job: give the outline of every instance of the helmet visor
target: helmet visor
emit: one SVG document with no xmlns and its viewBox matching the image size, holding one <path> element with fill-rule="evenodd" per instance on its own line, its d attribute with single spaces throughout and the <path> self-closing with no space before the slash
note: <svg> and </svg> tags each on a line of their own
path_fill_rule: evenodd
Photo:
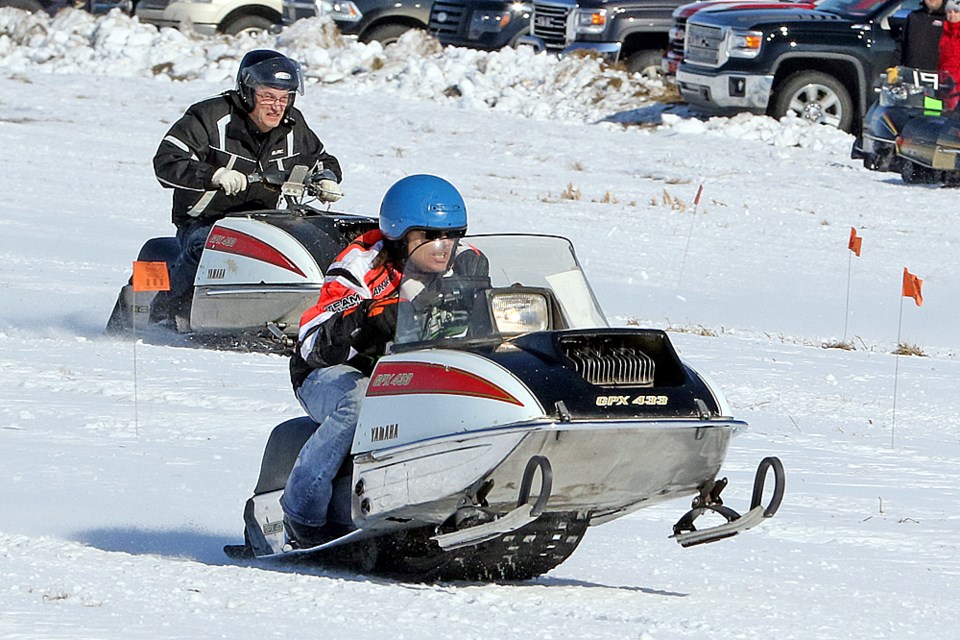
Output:
<svg viewBox="0 0 960 640">
<path fill-rule="evenodd" d="M 302 95 L 304 91 L 304 85 L 303 76 L 300 65 L 296 61 L 283 57 L 279 57 L 262 61 L 249 67 L 244 70 L 242 81 L 249 87 L 255 90 L 262 87 L 274 88 L 292 93 L 297 92 Z"/>
</svg>

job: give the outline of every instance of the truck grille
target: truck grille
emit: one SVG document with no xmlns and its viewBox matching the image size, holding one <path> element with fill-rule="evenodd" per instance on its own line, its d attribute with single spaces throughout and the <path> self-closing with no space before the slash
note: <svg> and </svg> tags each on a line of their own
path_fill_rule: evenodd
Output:
<svg viewBox="0 0 960 640">
<path fill-rule="evenodd" d="M 715 67 L 721 65 L 721 48 L 724 38 L 722 29 L 717 27 L 710 27 L 687 22 L 684 55 L 685 62 Z"/>
<path fill-rule="evenodd" d="M 654 382 L 654 360 L 635 345 L 627 336 L 598 336 L 583 340 L 562 340 L 561 346 L 565 354 L 573 364 L 576 371 L 589 383 L 604 386 L 625 385 L 650 387 Z"/>
<path fill-rule="evenodd" d="M 438 36 L 456 36 L 466 13 L 466 9 L 465 5 L 448 2 L 437 1 L 433 4 L 430 15 L 429 22 L 429 30 L 431 34 Z"/>
<path fill-rule="evenodd" d="M 567 21 L 573 7 L 569 5 L 562 6 L 547 4 L 535 3 L 531 18 L 532 30 L 533 35 L 542 39 L 548 51 L 554 51 L 562 49 L 567 46 Z"/>
</svg>

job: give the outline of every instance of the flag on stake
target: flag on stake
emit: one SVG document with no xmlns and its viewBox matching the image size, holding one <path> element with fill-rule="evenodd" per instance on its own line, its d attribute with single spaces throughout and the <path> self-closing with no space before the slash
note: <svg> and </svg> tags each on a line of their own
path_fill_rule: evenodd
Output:
<svg viewBox="0 0 960 640">
<path fill-rule="evenodd" d="M 855 227 L 851 227 L 849 240 L 848 245 L 849 250 L 855 253 L 856 257 L 860 257 L 861 253 L 862 241 L 862 237 L 858 237 Z"/>
<path fill-rule="evenodd" d="M 903 271 L 902 296 L 912 298 L 918 307 L 922 306 L 923 300 L 921 288 L 923 281 L 915 275 L 910 273 L 905 266 Z"/>
<path fill-rule="evenodd" d="M 135 261 L 133 264 L 133 274 L 132 283 L 134 291 L 166 291 L 170 290 L 170 283 L 168 270 L 166 262 L 157 262 Z"/>
</svg>

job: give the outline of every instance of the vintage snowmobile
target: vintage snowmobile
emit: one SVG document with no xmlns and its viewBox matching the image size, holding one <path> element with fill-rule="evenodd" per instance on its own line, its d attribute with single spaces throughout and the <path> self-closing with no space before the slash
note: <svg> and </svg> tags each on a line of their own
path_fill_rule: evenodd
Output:
<svg viewBox="0 0 960 640">
<path fill-rule="evenodd" d="M 904 166 L 902 159 L 897 153 L 897 139 L 908 122 L 922 116 L 939 115 L 942 110 L 942 102 L 937 96 L 940 86 L 938 75 L 907 67 L 896 67 L 890 69 L 884 77 L 879 92 L 879 99 L 871 105 L 864 117 L 860 135 L 855 139 L 851 153 L 852 159 L 862 159 L 867 170 L 901 172 Z"/>
<path fill-rule="evenodd" d="M 750 510 L 742 515 L 722 503 L 720 493 L 728 481 L 717 478 L 732 436 L 747 425 L 734 417 L 719 390 L 680 359 L 663 330 L 608 326 L 568 240 L 550 235 L 487 235 L 460 240 L 488 260 L 488 275 L 442 277 L 425 284 L 415 276 L 403 281 L 395 340 L 371 374 L 350 454 L 336 480 L 327 522 L 341 531 L 328 542 L 303 549 L 287 533 L 279 500 L 300 448 L 318 426 L 308 418 L 291 419 L 274 428 L 265 447 L 258 482 L 244 509 L 245 544 L 224 547 L 230 557 L 340 565 L 406 579 L 516 580 L 537 576 L 559 565 L 577 548 L 588 528 L 667 500 L 694 495 L 692 508 L 674 525 L 673 536 L 685 547 L 736 535 L 774 515 L 782 499 L 785 472 L 778 458 L 764 458 L 757 472 Z M 693 521 L 704 512 L 718 512 L 720 524 L 698 531 Z M 775 481 L 764 496 L 764 482 L 772 470 Z"/>
<path fill-rule="evenodd" d="M 935 184 L 940 183 L 952 186 L 960 184 L 960 163 L 957 158 L 960 154 L 960 114 L 952 113 L 947 116 L 925 117 L 914 118 L 906 124 L 897 139 L 897 152 L 901 160 L 901 177 L 905 183 Z"/>
<path fill-rule="evenodd" d="M 376 218 L 347 213 L 320 210 L 309 205 L 319 187 L 306 167 L 298 166 L 291 171 L 249 176 L 250 181 L 261 181 L 275 187 L 283 196 L 287 208 L 229 214 L 212 227 L 202 254 L 196 277 L 192 302 L 184 318 L 168 317 L 154 308 L 155 292 L 135 291 L 130 281 L 122 288 L 106 327 L 107 333 L 124 334 L 156 331 L 159 323 L 200 343 L 216 346 L 282 350 L 295 339 L 302 311 L 316 303 L 324 276 L 323 272 L 341 250 L 357 235 L 376 226 Z M 172 236 L 149 239 L 140 250 L 137 261 L 172 263 L 179 251 L 178 240 Z"/>
</svg>

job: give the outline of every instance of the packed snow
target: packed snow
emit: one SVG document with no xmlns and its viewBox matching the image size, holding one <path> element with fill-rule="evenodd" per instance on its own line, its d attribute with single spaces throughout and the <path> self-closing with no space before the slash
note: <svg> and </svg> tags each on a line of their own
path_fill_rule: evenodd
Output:
<svg viewBox="0 0 960 640">
<path fill-rule="evenodd" d="M 852 137 L 828 128 L 758 117 L 703 118 L 663 99 L 664 88 L 588 58 L 553 59 L 521 50 L 489 53 L 441 47 L 415 33 L 388 49 L 341 39 L 327 22 L 304 20 L 276 36 L 237 39 L 160 31 L 118 13 L 96 18 L 75 10 L 50 17 L 0 8 L 0 388 L 0 638 L 337 638 L 594 638 L 660 640 L 691 638 L 954 638 L 960 621 L 955 599 L 960 591 L 960 432 L 957 410 L 960 227 L 954 189 L 904 185 L 896 175 L 870 172 L 848 157 Z M 749 429 L 734 440 L 725 467 L 728 505 L 746 508 L 755 465 L 765 455 L 779 455 L 787 469 L 787 493 L 778 515 L 757 529 L 716 544 L 683 549 L 668 537 L 687 500 L 653 507 L 591 530 L 569 561 L 539 579 L 517 584 L 416 584 L 323 569 L 286 569 L 230 561 L 220 547 L 241 541 L 241 510 L 254 485 L 264 442 L 273 425 L 301 414 L 280 356 L 217 351 L 105 337 L 102 329 L 142 242 L 171 232 L 169 195 L 152 175 L 151 158 L 164 132 L 189 104 L 230 87 L 239 58 L 253 47 L 274 47 L 303 61 L 309 83 L 298 105 L 344 169 L 342 209 L 374 214 L 388 185 L 411 173 L 434 173 L 455 182 L 467 200 L 473 232 L 530 231 L 570 236 L 610 322 L 668 328 L 683 358 L 715 380 Z M 904 266 L 924 280 L 922 308 L 900 294 Z M 861 258 L 846 249 L 851 226 L 864 238 Z M 893 355 L 899 342 L 925 355 Z"/>
</svg>

